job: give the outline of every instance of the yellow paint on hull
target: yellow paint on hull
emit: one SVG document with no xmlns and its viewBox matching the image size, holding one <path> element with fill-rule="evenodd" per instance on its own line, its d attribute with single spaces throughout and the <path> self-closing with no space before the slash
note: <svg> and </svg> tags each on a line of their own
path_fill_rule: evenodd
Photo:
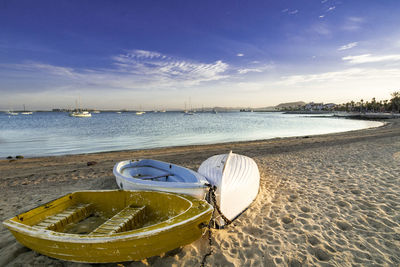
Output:
<svg viewBox="0 0 400 267">
<path fill-rule="evenodd" d="M 126 191 L 112 190 L 110 191 L 96 191 L 76 192 L 65 196 L 3 222 L 5 226 L 9 229 L 20 243 L 42 254 L 52 257 L 69 261 L 95 263 L 116 262 L 138 260 L 157 255 L 190 243 L 202 236 L 204 230 L 203 226 L 208 224 L 212 213 L 212 206 L 206 202 L 189 196 L 162 192 Z M 91 216 L 99 216 L 99 213 L 109 225 L 115 224 L 116 229 L 129 229 L 125 231 L 109 234 L 100 234 L 92 229 L 93 233 L 77 234 L 71 234 L 63 232 L 73 223 L 82 223 Z M 140 207 L 145 210 L 143 219 L 133 221 L 134 214 L 124 221 L 120 218 L 127 207 Z M 81 205 L 79 211 L 71 215 L 57 215 L 77 205 Z M 82 211 L 82 203 L 88 204 L 86 210 Z M 112 220 L 120 220 L 117 224 Z M 80 215 L 83 219 L 77 220 Z M 118 225 L 121 221 L 124 226 Z"/>
</svg>

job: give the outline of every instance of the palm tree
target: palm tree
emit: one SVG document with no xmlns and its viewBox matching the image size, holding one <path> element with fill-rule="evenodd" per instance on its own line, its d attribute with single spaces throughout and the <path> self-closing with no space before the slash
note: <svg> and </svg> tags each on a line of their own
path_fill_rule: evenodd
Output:
<svg viewBox="0 0 400 267">
<path fill-rule="evenodd" d="M 376 100 L 374 96 L 371 101 L 371 104 L 372 112 L 375 112 L 376 106 Z"/>
<path fill-rule="evenodd" d="M 391 101 L 392 111 L 395 111 L 400 112 L 400 91 L 396 91 L 398 92 L 394 92 L 391 94 L 392 98 Z"/>
<path fill-rule="evenodd" d="M 384 100 L 383 103 L 384 101 L 384 105 L 383 108 L 384 106 L 384 111 L 387 112 L 388 108 L 388 100 Z"/>
<path fill-rule="evenodd" d="M 355 105 L 355 102 L 353 101 L 350 102 L 351 106 L 351 110 L 352 112 Z"/>
</svg>

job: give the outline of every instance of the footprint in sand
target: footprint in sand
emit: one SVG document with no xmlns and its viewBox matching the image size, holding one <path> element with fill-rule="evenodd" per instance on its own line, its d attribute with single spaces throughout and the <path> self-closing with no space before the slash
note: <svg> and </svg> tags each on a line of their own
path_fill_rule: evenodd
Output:
<svg viewBox="0 0 400 267">
<path fill-rule="evenodd" d="M 342 200 L 341 200 L 336 203 L 341 207 L 346 207 L 351 205 L 347 202 Z"/>
<path fill-rule="evenodd" d="M 341 230 L 346 231 L 351 229 L 352 228 L 351 224 L 348 223 L 348 222 L 340 220 L 339 220 L 335 222 L 337 223 L 336 224 Z"/>
<path fill-rule="evenodd" d="M 293 220 L 294 219 L 288 216 L 286 216 L 281 219 L 283 223 L 288 224 L 292 222 Z"/>
<path fill-rule="evenodd" d="M 321 248 L 315 248 L 314 251 L 314 255 L 316 256 L 318 260 L 323 261 L 329 261 L 332 256 L 326 251 Z"/>
<path fill-rule="evenodd" d="M 331 252 L 334 252 L 332 253 L 336 252 L 336 250 L 327 244 L 324 244 L 324 247 Z"/>
<path fill-rule="evenodd" d="M 310 212 L 310 208 L 304 206 L 300 208 L 302 210 L 300 211 L 306 212 L 304 213 Z"/>
<path fill-rule="evenodd" d="M 291 259 L 290 261 L 289 259 L 289 266 L 292 267 L 301 267 L 302 265 L 302 264 L 299 260 L 295 259 Z"/>
<path fill-rule="evenodd" d="M 307 240 L 310 244 L 314 246 L 315 245 L 319 244 L 320 242 L 320 241 L 316 236 L 312 235 L 307 235 Z"/>
<path fill-rule="evenodd" d="M 397 152 L 393 154 L 393 159 L 397 161 L 400 161 L 400 152 Z"/>
<path fill-rule="evenodd" d="M 361 191 L 357 189 L 353 189 L 355 190 L 351 190 L 352 193 L 356 195 L 362 194 L 361 193 Z"/>
<path fill-rule="evenodd" d="M 275 228 L 279 227 L 280 225 L 276 220 L 272 220 L 272 221 L 268 223 L 269 226 Z"/>
<path fill-rule="evenodd" d="M 221 245 L 221 246 L 223 249 L 224 250 L 229 250 L 230 248 L 230 244 L 228 242 L 224 241 Z"/>
</svg>

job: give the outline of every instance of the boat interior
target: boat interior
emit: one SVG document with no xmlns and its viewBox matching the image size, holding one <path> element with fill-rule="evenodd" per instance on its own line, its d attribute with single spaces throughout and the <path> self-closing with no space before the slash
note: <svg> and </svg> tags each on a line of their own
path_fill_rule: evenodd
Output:
<svg viewBox="0 0 400 267">
<path fill-rule="evenodd" d="M 165 221 L 186 211 L 190 206 L 190 202 L 182 198 L 178 198 L 174 197 L 173 202 L 165 201 L 165 197 L 149 192 L 112 191 L 80 192 L 72 193 L 15 217 L 12 220 L 32 227 L 37 230 L 48 230 L 61 233 L 95 236 L 102 235 L 112 235 L 147 227 Z"/>
<path fill-rule="evenodd" d="M 121 174 L 127 177 L 131 177 L 137 179 L 156 181 L 169 182 L 198 182 L 193 175 L 188 173 L 184 179 L 180 174 L 169 172 L 166 170 L 162 169 L 152 166 L 128 166 L 121 169 Z"/>
</svg>

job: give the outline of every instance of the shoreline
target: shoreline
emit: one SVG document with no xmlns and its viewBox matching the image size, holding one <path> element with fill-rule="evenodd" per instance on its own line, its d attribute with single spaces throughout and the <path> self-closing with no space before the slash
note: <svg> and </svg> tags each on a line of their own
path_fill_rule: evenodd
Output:
<svg viewBox="0 0 400 267">
<path fill-rule="evenodd" d="M 31 156 L 25 156 L 20 154 L 12 156 L 10 155 L 12 158 L 8 159 L 7 156 L 0 158 L 0 163 L 2 159 L 3 160 L 20 160 L 16 158 L 19 155 L 23 156 L 25 159 L 38 158 L 62 157 L 67 156 L 90 155 L 96 154 L 111 153 L 134 152 L 157 150 L 180 148 L 205 147 L 211 146 L 228 145 L 240 144 L 251 143 L 256 142 L 256 143 L 268 141 L 287 139 L 294 138 L 300 138 L 304 135 L 298 136 L 275 137 L 264 139 L 247 140 L 241 141 L 232 141 L 216 143 L 197 144 L 189 145 L 183 145 L 171 146 L 148 148 L 143 148 L 123 150 L 115 150 L 103 151 L 72 154 L 46 155 L 40 156 L 41 155 Z M 373 126 L 361 129 L 355 130 L 346 131 L 321 134 L 311 134 L 306 136 L 313 137 L 327 135 L 331 135 L 345 133 L 361 131 L 371 129 L 384 127 L 388 124 L 392 123 L 396 121 L 396 119 L 390 119 L 384 118 L 379 119 L 363 118 L 364 119 L 350 117 L 346 117 L 346 119 L 355 120 L 360 120 L 373 121 L 382 123 L 382 125 L 377 126 Z M 339 118 L 344 118 L 342 117 L 336 117 Z"/>
<path fill-rule="evenodd" d="M 400 170 L 400 120 L 393 119 L 383 126 L 340 133 L 205 145 L 186 146 L 140 150 L 131 150 L 71 155 L 39 157 L 14 160 L 0 159 L 0 185 L 2 189 L 0 213 L 1 221 L 73 191 L 86 190 L 117 189 L 115 178 L 112 173 L 113 166 L 119 161 L 136 158 L 150 158 L 178 164 L 196 171 L 202 161 L 213 155 L 225 153 L 230 150 L 253 158 L 259 167 L 261 178 L 259 195 L 252 205 L 227 228 L 218 230 L 212 229 L 211 236 L 213 253 L 206 259 L 206 266 L 225 265 L 235 266 L 246 265 L 288 266 L 315 265 L 319 266 L 334 265 L 381 265 L 394 266 L 400 264 L 400 222 L 400 181 L 398 177 Z M 65 262 L 43 256 L 20 245 L 2 224 L 0 230 L 0 266 L 41 265 L 90 266 L 85 264 Z M 206 235 L 197 241 L 182 248 L 139 262 L 126 262 L 124 266 L 141 266 L 145 264 L 157 266 L 185 265 L 198 266 L 210 248 Z M 115 266 L 114 263 L 101 266 Z"/>
</svg>

